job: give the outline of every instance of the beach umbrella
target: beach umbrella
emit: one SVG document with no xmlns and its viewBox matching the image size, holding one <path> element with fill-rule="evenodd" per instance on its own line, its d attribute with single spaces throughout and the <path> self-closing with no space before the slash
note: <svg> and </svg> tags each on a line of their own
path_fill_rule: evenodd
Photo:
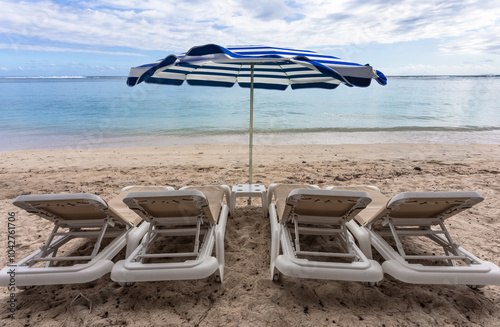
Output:
<svg viewBox="0 0 500 327">
<path fill-rule="evenodd" d="M 382 72 L 375 70 L 369 65 L 363 65 L 343 60 L 333 56 L 318 53 L 313 51 L 261 46 L 238 46 L 224 47 L 213 44 L 195 46 L 185 53 L 178 55 L 170 55 L 163 59 L 131 69 L 127 82 L 130 87 L 143 82 L 147 83 L 171 85 L 182 85 L 186 80 L 189 85 L 232 87 L 236 82 L 239 86 L 250 89 L 249 161 L 249 184 L 252 184 L 253 112 L 253 101 L 254 89 L 262 89 L 285 90 L 289 85 L 293 89 L 315 88 L 334 89 L 341 84 L 351 87 L 368 87 L 373 79 L 383 86 L 388 81 Z"/>
</svg>

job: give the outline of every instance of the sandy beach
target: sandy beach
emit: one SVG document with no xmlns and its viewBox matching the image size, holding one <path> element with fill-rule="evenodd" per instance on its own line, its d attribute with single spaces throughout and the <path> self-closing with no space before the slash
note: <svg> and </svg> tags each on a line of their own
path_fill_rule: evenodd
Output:
<svg viewBox="0 0 500 327">
<path fill-rule="evenodd" d="M 262 217 L 260 202 L 257 198 L 248 207 L 244 198 L 238 198 L 235 216 L 228 220 L 225 242 L 226 255 L 225 278 L 221 285 L 212 278 L 190 281 L 136 283 L 130 287 L 122 287 L 111 281 L 109 274 L 93 282 L 73 285 L 40 286 L 24 291 L 16 291 L 17 307 L 15 322 L 8 318 L 7 303 L 10 293 L 5 287 L 0 290 L 0 326 L 56 326 L 73 325 L 96 326 L 122 325 L 139 326 L 266 326 L 272 324 L 276 326 L 489 326 L 500 325 L 500 286 L 487 286 L 476 291 L 466 286 L 404 284 L 387 275 L 378 287 L 361 283 L 298 279 L 283 276 L 279 282 L 271 282 L 269 270 L 270 234 L 269 220 Z M 455 241 L 482 259 L 500 265 L 500 205 L 500 145 L 478 145 L 388 144 L 351 145 L 299 145 L 277 146 L 257 145 L 254 149 L 254 183 L 268 185 L 272 183 L 310 183 L 323 187 L 331 185 L 377 185 L 384 194 L 391 196 L 404 191 L 467 190 L 480 192 L 486 199 L 473 208 L 446 221 Z M 232 185 L 248 182 L 248 145 L 191 145 L 152 148 L 16 151 L 2 152 L 0 162 L 1 243 L 5 250 L 8 212 L 16 212 L 17 260 L 38 249 L 50 232 L 51 223 L 12 206 L 12 201 L 17 195 L 27 194 L 92 192 L 109 201 L 124 187 L 130 185 L 168 185 L 176 188 L 189 185 L 223 184 Z M 7 253 L 3 249 L 0 261 L 2 267 L 7 266 Z"/>
</svg>

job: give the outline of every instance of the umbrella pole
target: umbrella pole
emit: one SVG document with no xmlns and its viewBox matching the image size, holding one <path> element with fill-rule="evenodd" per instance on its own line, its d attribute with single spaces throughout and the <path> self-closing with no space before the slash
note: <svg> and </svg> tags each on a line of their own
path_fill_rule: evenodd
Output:
<svg viewBox="0 0 500 327">
<path fill-rule="evenodd" d="M 249 140 L 249 184 L 251 188 L 252 182 L 252 160 L 253 138 L 253 107 L 254 85 L 254 63 L 251 63 L 251 68 L 250 89 L 250 119 Z M 251 197 L 249 197 L 248 202 L 249 206 L 251 203 Z"/>
</svg>

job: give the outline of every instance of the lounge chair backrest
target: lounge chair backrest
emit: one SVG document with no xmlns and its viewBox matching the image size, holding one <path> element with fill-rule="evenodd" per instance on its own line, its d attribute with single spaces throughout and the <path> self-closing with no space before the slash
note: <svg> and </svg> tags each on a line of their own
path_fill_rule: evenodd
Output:
<svg viewBox="0 0 500 327">
<path fill-rule="evenodd" d="M 353 218 L 357 213 L 368 205 L 371 201 L 370 196 L 365 192 L 353 191 L 300 189 L 296 189 L 289 193 L 286 201 L 286 205 L 280 219 L 288 219 L 292 213 L 303 216 L 339 217 L 344 217 L 347 221 Z"/>
<path fill-rule="evenodd" d="M 340 190 L 361 191 L 366 192 L 371 196 L 372 201 L 365 209 L 358 213 L 358 215 L 354 218 L 362 225 L 367 222 L 372 221 L 374 217 L 378 217 L 381 212 L 385 211 L 388 202 L 390 198 L 382 194 L 378 188 L 374 186 L 368 185 L 354 185 L 352 186 L 333 186 L 332 189 L 335 190 Z"/>
<path fill-rule="evenodd" d="M 164 191 L 172 188 L 165 186 L 129 186 L 122 189 L 120 193 L 108 202 L 109 209 L 113 211 L 120 216 L 125 220 L 137 226 L 142 222 L 142 218 L 134 211 L 130 210 L 130 209 L 123 201 L 124 197 L 128 194 L 132 192 L 155 191 Z"/>
<path fill-rule="evenodd" d="M 206 186 L 192 186 L 184 187 L 183 190 L 196 190 L 200 191 L 204 194 L 208 201 L 211 214 L 215 222 L 218 222 L 223 201 L 224 201 L 225 190 L 224 186 L 218 185 L 210 185 Z"/>
<path fill-rule="evenodd" d="M 202 192 L 197 190 L 178 190 L 174 191 L 159 191 L 137 192 L 131 192 L 124 197 L 123 202 L 133 210 L 145 220 L 149 221 L 154 218 L 194 217 L 203 214 L 206 216 L 208 220 L 214 222 L 213 218 L 208 205 L 208 200 Z"/>
<path fill-rule="evenodd" d="M 293 190 L 300 189 L 316 189 L 318 188 L 312 185 L 302 184 L 277 184 L 273 189 L 273 193 L 275 200 L 276 205 L 276 209 L 279 219 L 283 218 L 283 213 L 285 209 L 287 197 Z"/>
<path fill-rule="evenodd" d="M 74 193 L 70 194 L 54 194 L 32 195 L 26 195 L 18 196 L 12 203 L 28 212 L 53 221 L 58 220 L 89 220 L 111 218 L 116 222 L 122 224 L 127 224 L 127 221 L 114 211 L 109 209 L 105 201 L 97 195 L 86 193 Z"/>
<path fill-rule="evenodd" d="M 401 193 L 395 196 L 388 202 L 386 210 L 379 213 L 373 220 L 386 217 L 401 218 L 439 218 L 446 219 L 484 200 L 481 194 L 477 192 L 467 192 L 457 191 L 455 192 L 409 192 Z"/>
<path fill-rule="evenodd" d="M 356 220 L 361 224 L 378 220 L 385 217 L 404 218 L 441 218 L 446 219 L 484 200 L 481 194 L 477 192 L 452 191 L 448 192 L 407 192 L 398 194 L 391 199 L 383 194 L 376 188 L 372 186 L 339 186 L 333 188 L 335 189 L 368 191 L 373 201 L 362 211 L 356 216 Z"/>
</svg>

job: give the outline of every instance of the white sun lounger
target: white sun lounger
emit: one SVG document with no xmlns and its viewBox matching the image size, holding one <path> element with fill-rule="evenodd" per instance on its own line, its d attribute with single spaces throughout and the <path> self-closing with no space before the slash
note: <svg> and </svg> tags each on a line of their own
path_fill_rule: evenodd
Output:
<svg viewBox="0 0 500 327">
<path fill-rule="evenodd" d="M 112 259 L 127 243 L 128 239 L 140 238 L 147 231 L 147 226 L 138 226 L 143 220 L 119 202 L 112 205 L 111 200 L 109 205 L 97 195 L 86 193 L 67 194 L 24 195 L 16 198 L 13 203 L 18 207 L 53 222 L 55 226 L 47 240 L 39 250 L 13 265 L 5 267 L 0 273 L 0 285 L 7 286 L 11 281 L 9 272 L 15 270 L 15 287 L 24 288 L 37 285 L 72 284 L 89 282 L 99 278 L 111 271 L 113 264 Z M 85 256 L 70 255 L 56 256 L 63 246 L 72 240 L 77 238 L 88 239 L 96 239 L 92 252 Z M 144 190 L 144 187 L 130 187 L 119 194 L 118 199 L 133 190 Z M 113 240 L 101 250 L 102 241 L 108 238 Z M 59 265 L 64 262 L 72 265 Z M 169 189 L 164 187 L 152 189 Z"/>
<path fill-rule="evenodd" d="M 346 222 L 350 220 L 371 201 L 369 196 L 366 192 L 352 191 L 335 191 L 319 190 L 317 186 L 307 185 L 272 184 L 269 188 L 269 210 L 272 238 L 270 271 L 272 280 L 277 280 L 280 272 L 290 277 L 320 279 L 369 282 L 377 282 L 383 279 L 383 273 L 379 264 L 373 260 L 369 260 L 357 246 L 354 239 L 345 226 Z M 301 235 L 327 235 L 331 237 L 337 237 L 346 250 L 342 252 L 304 251 L 301 242 Z M 329 261 L 310 260 L 305 257 L 313 258 L 320 257 L 334 259 Z M 280 254 L 280 243 L 282 254 Z"/>
<path fill-rule="evenodd" d="M 224 237 L 226 224 L 229 211 L 227 204 L 231 191 L 227 185 L 213 186 L 187 187 L 174 191 L 150 192 L 134 192 L 127 195 L 123 201 L 133 210 L 148 222 L 149 228 L 141 243 L 127 258 L 116 263 L 112 270 L 111 279 L 122 284 L 147 281 L 183 280 L 200 279 L 208 277 L 215 273 L 216 280 L 222 282 L 224 270 Z M 150 253 L 155 247 L 154 243 L 161 240 L 160 234 L 170 237 L 185 236 L 192 237 L 192 249 L 188 252 L 181 252 L 175 251 L 168 253 L 161 251 L 157 253 Z M 215 245 L 215 257 L 211 255 Z M 169 260 L 174 262 L 164 262 Z"/>
<path fill-rule="evenodd" d="M 335 190 L 349 190 L 364 191 L 370 194 L 373 201 L 368 207 L 357 215 L 356 220 L 361 226 L 353 222 L 347 226 L 354 234 L 365 235 L 363 248 L 367 257 L 371 257 L 370 244 L 382 255 L 385 260 L 382 265 L 384 272 L 404 282 L 419 284 L 460 284 L 474 286 L 500 284 L 500 269 L 495 264 L 481 260 L 455 243 L 445 225 L 444 220 L 482 201 L 483 197 L 477 192 L 407 192 L 398 194 L 391 199 L 383 195 L 378 188 L 371 186 L 361 186 L 345 187 L 341 186 L 327 188 Z M 424 254 L 409 254 L 412 249 L 405 247 L 401 239 L 412 236 L 425 236 L 436 245 L 443 248 L 444 255 Z M 432 261 L 437 261 L 446 265 L 428 265 Z M 395 243 L 394 247 L 389 244 L 387 239 Z"/>
</svg>

